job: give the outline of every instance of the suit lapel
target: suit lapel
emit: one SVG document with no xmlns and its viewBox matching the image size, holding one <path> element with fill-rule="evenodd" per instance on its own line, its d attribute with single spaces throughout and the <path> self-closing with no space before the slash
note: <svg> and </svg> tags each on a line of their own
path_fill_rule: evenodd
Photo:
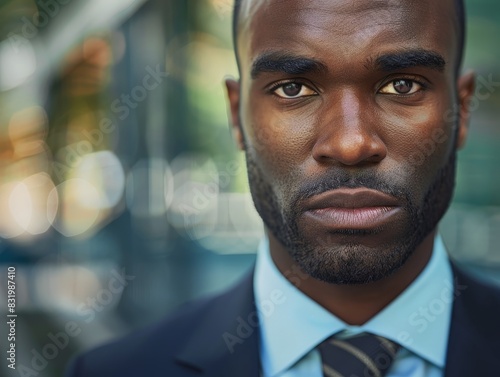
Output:
<svg viewBox="0 0 500 377">
<path fill-rule="evenodd" d="M 197 323 L 193 325 L 194 330 L 183 349 L 177 355 L 177 361 L 187 366 L 204 372 L 203 376 L 218 377 L 258 377 L 260 372 L 259 341 L 259 332 L 256 309 L 254 304 L 253 281 L 253 270 L 237 285 L 225 294 L 214 299 L 199 318 Z"/>
<path fill-rule="evenodd" d="M 478 282 L 466 275 L 453 265 L 453 270 L 455 278 L 455 299 L 453 307 L 445 371 L 444 377 L 456 377 L 489 376 L 498 375 L 500 366 L 500 358 L 499 351 L 500 339 L 497 322 L 500 314 L 499 305 L 499 296 L 498 291 Z"/>
</svg>

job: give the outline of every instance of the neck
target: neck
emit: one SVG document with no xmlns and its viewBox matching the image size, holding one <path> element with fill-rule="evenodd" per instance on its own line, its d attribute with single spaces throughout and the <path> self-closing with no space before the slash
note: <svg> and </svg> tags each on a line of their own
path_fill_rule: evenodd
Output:
<svg viewBox="0 0 500 377">
<path fill-rule="evenodd" d="M 429 261 L 432 254 L 434 239 L 436 232 L 434 229 L 415 250 L 404 265 L 387 278 L 366 284 L 356 285 L 341 285 L 328 283 L 312 278 L 301 270 L 284 247 L 271 233 L 267 231 L 269 239 L 271 255 L 273 261 L 281 273 L 300 290 L 346 323 L 352 325 L 362 325 L 374 316 L 390 303 L 410 285 L 421 273 Z"/>
</svg>

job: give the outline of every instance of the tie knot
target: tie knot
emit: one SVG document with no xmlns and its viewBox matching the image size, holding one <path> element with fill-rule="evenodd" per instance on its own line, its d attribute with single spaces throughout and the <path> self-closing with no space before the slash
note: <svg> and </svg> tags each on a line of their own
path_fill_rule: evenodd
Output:
<svg viewBox="0 0 500 377">
<path fill-rule="evenodd" d="M 367 333 L 362 334 L 346 339 L 337 339 L 333 337 L 329 338 L 318 346 L 322 359 L 324 377 L 384 377 L 391 365 L 399 348 L 397 344 L 389 340 L 379 336 Z"/>
</svg>

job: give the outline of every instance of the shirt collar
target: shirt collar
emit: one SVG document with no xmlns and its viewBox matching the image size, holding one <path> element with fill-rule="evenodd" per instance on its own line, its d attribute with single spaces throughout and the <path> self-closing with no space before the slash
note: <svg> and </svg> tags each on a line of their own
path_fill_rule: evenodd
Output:
<svg viewBox="0 0 500 377">
<path fill-rule="evenodd" d="M 285 271 L 288 280 L 278 270 L 270 256 L 268 240 L 264 239 L 259 246 L 254 281 L 255 300 L 260 322 L 261 342 L 261 360 L 266 375 L 274 376 L 288 369 L 329 336 L 344 331 L 343 335 L 367 331 L 388 338 L 400 344 L 408 350 L 441 368 L 444 367 L 453 298 L 453 281 L 451 268 L 441 237 L 435 238 L 433 254 L 429 262 L 422 272 L 404 292 L 378 314 L 362 326 L 349 326 L 296 288 L 306 277 L 299 271 Z"/>
</svg>

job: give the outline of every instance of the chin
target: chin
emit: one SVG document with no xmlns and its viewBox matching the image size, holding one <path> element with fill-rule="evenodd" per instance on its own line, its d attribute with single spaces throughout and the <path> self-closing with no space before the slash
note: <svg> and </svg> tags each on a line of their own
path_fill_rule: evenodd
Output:
<svg viewBox="0 0 500 377">
<path fill-rule="evenodd" d="M 381 280 L 390 276 L 403 266 L 415 249 L 411 244 L 403 244 L 391 245 L 386 243 L 372 246 L 357 242 L 344 242 L 327 246 L 308 243 L 309 247 L 297 247 L 292 249 L 291 256 L 308 275 L 318 280 L 332 284 L 353 285 L 365 284 Z"/>
</svg>

